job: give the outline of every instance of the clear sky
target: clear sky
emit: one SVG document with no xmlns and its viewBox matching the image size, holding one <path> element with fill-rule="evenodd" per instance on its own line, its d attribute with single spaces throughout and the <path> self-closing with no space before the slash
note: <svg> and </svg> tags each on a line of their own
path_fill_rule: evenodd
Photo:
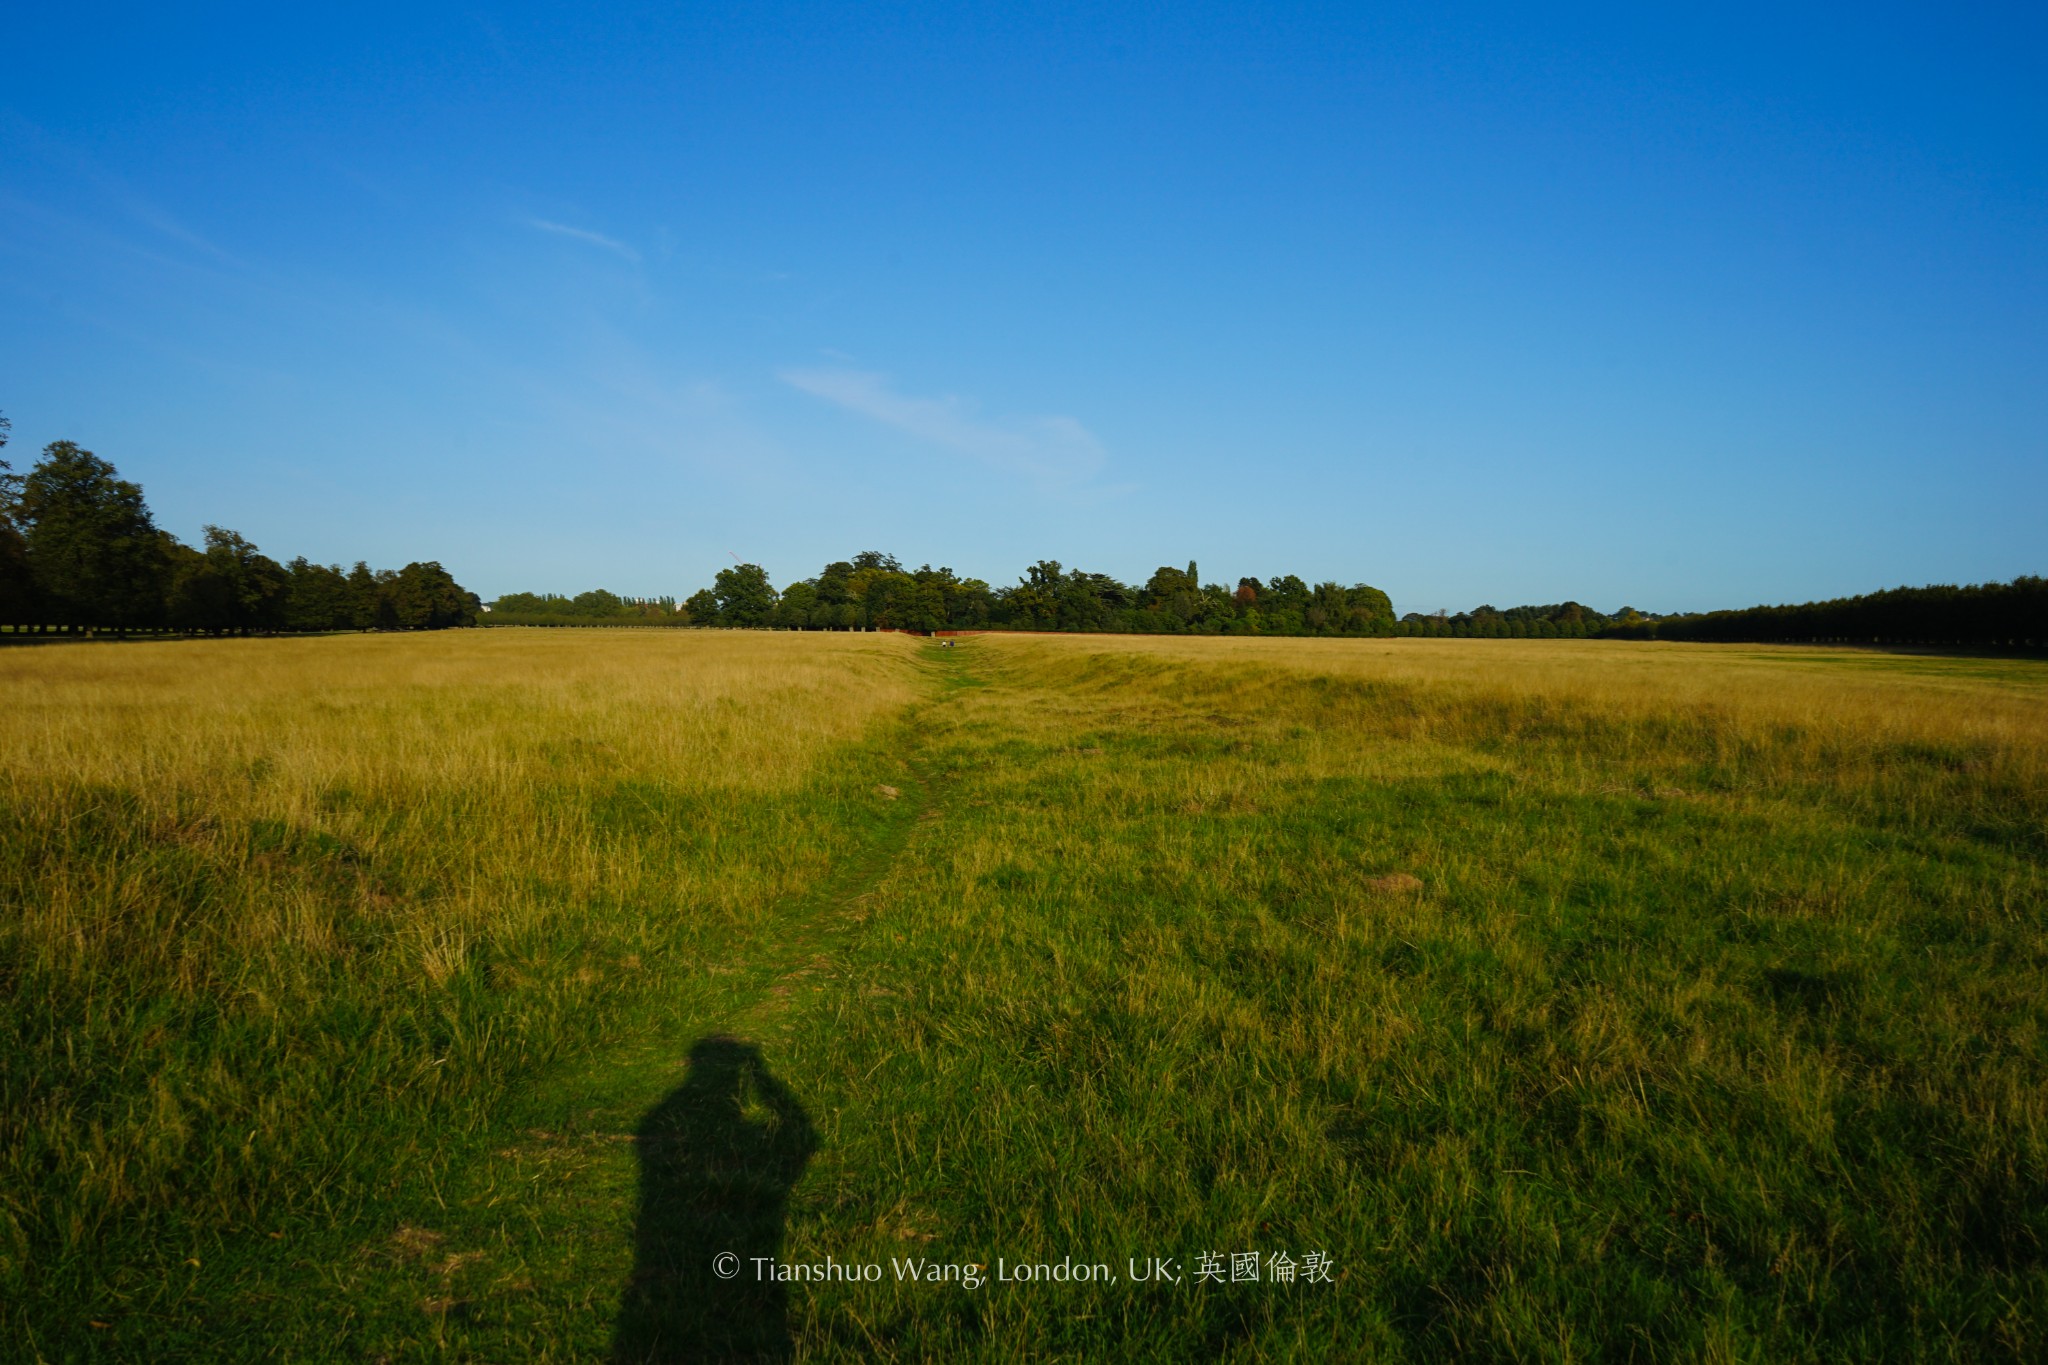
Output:
<svg viewBox="0 0 2048 1365">
<path fill-rule="evenodd" d="M 49 439 L 76 438 L 143 483 L 162 525 L 190 540 L 211 520 L 276 555 L 391 565 L 434 557 L 487 598 L 514 589 L 687 594 L 738 554 L 785 582 L 869 547 L 1007 584 L 1039 557 L 1133 579 L 1194 558 L 1210 580 L 1288 572 L 1384 587 L 1402 611 L 1566 600 L 1671 611 L 2048 572 L 2048 9 L 2039 5 L 1766 7 L 774 4 L 646 5 L 12 6 L 0 82 L 0 396 L 18 469 Z"/>
</svg>

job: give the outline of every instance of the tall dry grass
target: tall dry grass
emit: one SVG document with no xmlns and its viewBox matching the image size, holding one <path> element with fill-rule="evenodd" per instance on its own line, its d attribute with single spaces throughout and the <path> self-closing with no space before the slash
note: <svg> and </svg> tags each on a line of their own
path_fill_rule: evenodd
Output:
<svg viewBox="0 0 2048 1365">
<path fill-rule="evenodd" d="M 864 794 L 826 761 L 900 711 L 913 695 L 912 645 L 896 636 L 497 631 L 287 640 L 48 646 L 0 651 L 0 1286 L 102 1274 L 125 1237 L 173 1259 L 220 1229 L 357 1203 L 392 1173 L 393 1154 L 475 1122 L 507 1085 L 603 1032 L 612 1001 L 660 982 L 680 990 L 728 935 L 816 881 L 848 841 L 842 817 Z"/>
<path fill-rule="evenodd" d="M 1106 649 L 1099 637 L 988 638 L 995 655 L 1018 681 L 1129 690 L 1133 701 L 1169 701 L 1185 714 L 1226 713 L 1249 723 L 1308 705 L 1321 720 L 1301 757 L 1310 773 L 1324 775 L 1425 768 L 1453 749 L 1466 763 L 1508 764 L 1598 792 L 1620 783 L 1673 792 L 1727 791 L 1814 796 L 1911 821 L 1979 820 L 2009 826 L 2048 849 L 2048 673 L 2030 661 L 1971 660 L 1804 647 L 1682 645 L 1587 641 L 1120 639 Z"/>
</svg>

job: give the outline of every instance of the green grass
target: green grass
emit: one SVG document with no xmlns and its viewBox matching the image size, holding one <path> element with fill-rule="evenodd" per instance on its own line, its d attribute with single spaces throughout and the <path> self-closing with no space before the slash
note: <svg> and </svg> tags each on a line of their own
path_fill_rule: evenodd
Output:
<svg viewBox="0 0 2048 1365">
<path fill-rule="evenodd" d="M 789 717 L 841 697 L 829 675 L 809 678 L 750 744 L 803 756 L 767 788 L 678 782 L 672 747 L 592 758 L 539 720 L 481 743 L 524 742 L 563 776 L 518 798 L 565 833 L 490 874 L 529 937 L 497 932 L 478 906 L 460 966 L 435 980 L 308 947 L 278 948 L 258 985 L 283 1003 L 254 1011 L 221 943 L 203 981 L 78 966 L 23 930 L 10 939 L 8 1105 L 32 1136 L 4 1168 L 14 1236 L 0 1332 L 42 1358 L 542 1359 L 799 1357 L 805 1359 L 2037 1359 L 2048 1347 L 2047 665 L 1816 651 L 1466 642 L 1246 643 L 980 639 L 953 650 L 871 640 L 842 666 L 885 670 L 902 698 L 833 735 L 794 735 Z M 355 908 L 433 896 L 432 842 L 364 832 L 400 812 L 247 821 L 245 854 L 145 836 L 155 798 L 107 782 L 7 806 L 27 921 L 47 923 L 53 886 L 108 907 L 243 876 Z M 180 1133 L 180 1159 L 123 1202 L 98 1190 L 82 1128 L 57 1123 L 52 1091 Z M 1110 1284 L 919 1285 L 889 1272 L 902 1257 L 945 1263 L 1106 1262 Z M 879 1284 L 726 1285 L 708 1267 L 723 1249 L 799 1262 L 881 1263 Z M 1327 1254 L 1329 1282 L 1195 1284 L 1200 1253 Z M 608 644 L 622 676 L 718 642 Z M 236 1145 L 265 1100 L 300 1127 Z M 1172 1259 L 1183 1283 L 1130 1283 L 1127 1262 Z M 659 889 L 681 879 L 733 897 L 733 914 Z M 130 869 L 85 887 L 52 872 L 58 863 Z M 596 850 L 581 879 L 546 864 L 577 844 Z"/>
<path fill-rule="evenodd" d="M 892 983 L 890 995 L 843 1003 L 816 1031 L 832 1174 L 792 1241 L 856 1260 L 880 1253 L 887 1236 L 847 1230 L 846 1210 L 903 1200 L 951 1256 L 1123 1258 L 1130 1253 L 1327 1248 L 1340 1266 L 1337 1286 L 998 1294 L 948 1316 L 909 1296 L 834 1290 L 806 1304 L 804 1337 L 858 1349 L 849 1322 L 940 1357 L 1017 1348 L 1119 1358 L 1302 1353 L 1391 1358 L 2026 1358 L 2043 1349 L 2048 1180 L 2043 1118 L 2041 805 L 1979 808 L 1942 747 L 1865 756 L 1882 775 L 1844 790 L 1833 772 L 1744 783 L 1739 735 L 1629 722 L 1560 705 L 1546 712 L 1370 681 L 1324 685 L 1079 654 L 996 678 L 1042 719 L 1022 735 L 998 690 L 933 726 L 927 761 L 950 775 L 951 837 L 916 843 L 853 976 Z M 1335 735 L 1381 755 L 1338 773 L 1316 752 Z M 1913 821 L 1867 788 L 1941 791 Z M 1401 869 L 1421 876 L 1421 894 L 1376 893 L 1369 878 Z M 1415 720 L 1424 714 L 1448 743 L 1418 754 Z"/>
</svg>

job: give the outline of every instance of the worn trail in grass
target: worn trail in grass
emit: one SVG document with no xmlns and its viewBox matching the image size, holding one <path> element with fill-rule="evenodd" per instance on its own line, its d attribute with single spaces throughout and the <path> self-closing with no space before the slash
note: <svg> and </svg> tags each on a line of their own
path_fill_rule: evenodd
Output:
<svg viewBox="0 0 2048 1365">
<path fill-rule="evenodd" d="M 442 1185 L 417 1196 L 384 1245 L 362 1248 L 326 1292 L 347 1305 L 346 1351 L 371 1358 L 516 1360 L 777 1358 L 805 1344 L 791 1328 L 788 1295 L 755 1281 L 754 1255 L 781 1256 L 788 1197 L 817 1141 L 806 1096 L 819 1089 L 819 1057 L 800 1041 L 799 1021 L 832 999 L 859 998 L 875 986 L 849 979 L 848 950 L 861 936 L 908 845 L 937 836 L 948 779 L 923 761 L 923 735 L 958 690 L 979 685 L 955 653 L 931 651 L 921 662 L 923 699 L 836 761 L 863 771 L 871 794 L 859 840 L 818 884 L 772 908 L 749 935 L 734 936 L 705 967 L 697 990 L 646 995 L 609 1030 L 619 1041 L 565 1063 L 517 1097 Z M 720 1280 L 710 1263 L 721 1248 L 743 1259 L 745 1282 Z M 297 1349 L 329 1346 L 313 1316 Z"/>
<path fill-rule="evenodd" d="M 824 997 L 805 1043 L 825 1145 L 790 1211 L 790 1256 L 870 1263 L 908 1252 L 944 1263 L 1102 1263 L 1105 1284 L 816 1285 L 791 1301 L 798 1339 L 818 1358 L 1370 1359 L 2024 1359 L 2040 1350 L 2048 1299 L 2048 931 L 2045 671 L 1972 693 L 1964 676 L 1864 679 L 1854 658 L 1813 652 L 1423 650 L 1383 646 L 987 639 L 960 651 L 982 683 L 926 718 L 926 763 L 954 783 L 941 835 L 907 849 L 869 931 L 848 947 L 865 990 Z M 1176 1261 L 1182 1282 L 1133 1282 L 1131 1262 Z M 1311 1252 L 1335 1272 L 1310 1283 Z"/>
<path fill-rule="evenodd" d="M 747 1257 L 780 1253 L 784 1201 L 814 1143 L 804 1105 L 782 1076 L 803 1067 L 791 1054 L 792 1019 L 845 976 L 844 948 L 860 931 L 907 841 L 936 813 L 934 787 L 919 768 L 914 724 L 891 723 L 880 738 L 839 760 L 866 769 L 874 797 L 858 842 L 818 885 L 774 907 L 750 934 L 734 936 L 705 967 L 698 991 L 645 996 L 609 1030 L 620 1040 L 559 1067 L 516 1099 L 463 1166 L 330 1292 L 351 1303 L 350 1343 L 365 1356 L 381 1359 L 575 1360 L 602 1357 L 666 1360 L 777 1357 L 791 1348 L 783 1296 L 716 1279 L 709 1259 L 719 1247 Z"/>
<path fill-rule="evenodd" d="M 0 974 L 0 1334 L 34 1358 L 587 1358 L 604 1353 L 633 1254 L 632 1134 L 701 1036 L 774 1023 L 745 1009 L 800 994 L 806 961 L 914 819 L 917 787 L 894 752 L 903 711 L 923 690 L 909 642 L 883 638 L 550 636 L 509 634 L 34 651 L 0 660 Z M 540 1136 L 611 1133 L 609 1144 Z"/>
</svg>

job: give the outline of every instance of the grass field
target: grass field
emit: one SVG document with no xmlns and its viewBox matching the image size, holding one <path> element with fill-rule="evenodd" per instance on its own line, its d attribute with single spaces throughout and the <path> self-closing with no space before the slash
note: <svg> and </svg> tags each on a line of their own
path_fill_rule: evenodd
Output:
<svg viewBox="0 0 2048 1365">
<path fill-rule="evenodd" d="M 1601 643 L 979 637 L 951 650 L 896 635 L 489 631 L 407 636 L 0 650 L 0 1339 L 23 1359 L 1828 1359 L 2040 1360 L 2048 1348 L 2048 664 L 1836 651 Z M 753 1261 L 879 1267 L 878 1281 L 757 1282 Z M 1104 1282 L 996 1282 L 1001 1267 L 1105 1265 Z M 909 1263 L 977 1267 L 979 1286 L 898 1278 Z"/>
</svg>

